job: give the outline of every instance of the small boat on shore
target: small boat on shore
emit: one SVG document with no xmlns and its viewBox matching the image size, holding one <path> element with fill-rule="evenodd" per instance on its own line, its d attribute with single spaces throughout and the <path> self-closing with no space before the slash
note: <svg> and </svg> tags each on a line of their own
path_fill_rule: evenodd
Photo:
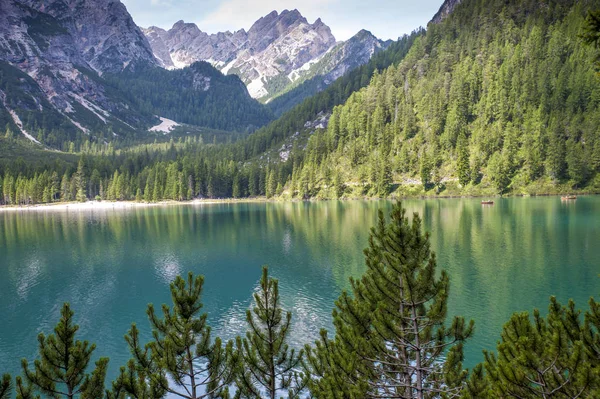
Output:
<svg viewBox="0 0 600 399">
<path fill-rule="evenodd" d="M 576 200 L 577 198 L 578 197 L 574 195 L 570 195 L 568 196 L 561 196 L 561 200 L 565 201 L 568 200 Z"/>
<path fill-rule="evenodd" d="M 494 203 L 494 201 L 492 200 L 485 200 L 481 201 L 481 204 L 484 205 L 493 205 Z"/>
</svg>

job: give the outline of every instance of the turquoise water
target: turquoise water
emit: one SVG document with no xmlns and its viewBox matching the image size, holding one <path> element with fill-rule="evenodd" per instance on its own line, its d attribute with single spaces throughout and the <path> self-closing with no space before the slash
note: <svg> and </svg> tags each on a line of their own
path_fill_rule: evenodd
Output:
<svg viewBox="0 0 600 399">
<path fill-rule="evenodd" d="M 349 202 L 219 204 L 169 206 L 123 210 L 12 212 L 0 212 L 0 372 L 18 373 L 21 356 L 32 360 L 36 354 L 38 332 L 50 332 L 57 320 L 62 302 L 71 302 L 82 337 L 97 344 L 96 356 L 110 356 L 110 379 L 130 356 L 123 337 L 132 322 L 136 322 L 147 338 L 150 332 L 145 314 L 146 304 L 169 302 L 168 284 L 176 275 L 190 270 L 205 275 L 204 303 L 214 332 L 227 339 L 244 332 L 244 315 L 260 277 L 261 265 L 269 264 L 272 276 L 279 278 L 284 307 L 293 311 L 293 343 L 297 345 L 315 340 L 321 327 L 330 328 L 333 303 L 343 289 L 349 288 L 348 277 L 360 275 L 364 269 L 362 250 L 366 247 L 369 227 L 374 223 L 378 209 L 390 210 L 390 201 L 355 201 Z M 481 349 L 493 349 L 503 323 L 516 311 L 547 308 L 549 295 L 556 295 L 562 302 L 572 298 L 583 308 L 591 295 L 600 295 L 600 197 L 582 197 L 568 204 L 556 197 L 499 199 L 494 206 L 482 206 L 478 199 L 406 200 L 407 209 L 421 213 L 425 229 L 432 232 L 431 240 L 440 266 L 451 274 L 450 312 L 476 320 L 476 335 L 466 346 L 466 365 L 470 367 L 482 360 Z"/>
</svg>

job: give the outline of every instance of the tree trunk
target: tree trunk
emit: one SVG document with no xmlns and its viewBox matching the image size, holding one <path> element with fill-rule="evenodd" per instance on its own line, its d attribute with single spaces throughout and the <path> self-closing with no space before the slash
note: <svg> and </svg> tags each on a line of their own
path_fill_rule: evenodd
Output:
<svg viewBox="0 0 600 399">
<path fill-rule="evenodd" d="M 412 305 L 412 319 L 413 327 L 415 335 L 415 346 L 416 354 L 415 365 L 416 369 L 417 399 L 423 399 L 423 379 L 422 366 L 421 351 L 419 335 L 419 329 L 418 320 L 416 312 L 416 307 L 414 303 Z"/>
</svg>

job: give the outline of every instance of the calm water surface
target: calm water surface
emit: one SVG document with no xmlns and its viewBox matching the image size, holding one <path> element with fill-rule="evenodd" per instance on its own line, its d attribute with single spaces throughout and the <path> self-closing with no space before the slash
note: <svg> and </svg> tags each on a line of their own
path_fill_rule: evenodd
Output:
<svg viewBox="0 0 600 399">
<path fill-rule="evenodd" d="M 244 312 L 250 306 L 252 293 L 257 287 L 262 264 L 269 264 L 272 275 L 279 279 L 284 306 L 294 312 L 293 344 L 314 341 L 320 328 L 330 328 L 333 303 L 343 289 L 349 288 L 348 278 L 364 272 L 363 248 L 367 245 L 368 228 L 374 223 L 378 209 L 389 210 L 392 203 L 383 201 L 347 202 L 186 205 L 107 211 L 0 212 L 0 372 L 19 373 L 20 357 L 35 358 L 38 332 L 49 332 L 58 319 L 61 305 L 65 300 L 72 304 L 82 337 L 98 344 L 96 355 L 110 356 L 110 379 L 130 356 L 123 337 L 132 322 L 136 322 L 148 339 L 150 330 L 145 315 L 146 304 L 169 302 L 168 284 L 176 275 L 190 271 L 205 275 L 204 304 L 215 333 L 229 339 L 245 331 Z M 502 325 L 515 310 L 547 309 L 549 295 L 555 295 L 563 302 L 573 297 L 581 308 L 600 290 L 600 197 L 581 197 L 574 203 L 562 203 L 558 197 L 501 199 L 493 206 L 482 207 L 478 199 L 415 200 L 404 202 L 409 210 L 421 213 L 426 229 L 432 232 L 433 249 L 438 253 L 438 265 L 451 275 L 450 313 L 463 315 L 476 321 L 476 336 L 466 345 L 466 365 L 470 367 L 482 360 L 481 350 L 494 347 Z"/>
</svg>

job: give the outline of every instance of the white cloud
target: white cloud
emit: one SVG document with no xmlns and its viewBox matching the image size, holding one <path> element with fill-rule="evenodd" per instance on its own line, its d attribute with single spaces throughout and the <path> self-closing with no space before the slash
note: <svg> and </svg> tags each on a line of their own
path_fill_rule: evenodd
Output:
<svg viewBox="0 0 600 399">
<path fill-rule="evenodd" d="M 170 6 L 172 5 L 172 1 L 170 0 L 150 0 L 151 5 L 154 6 Z"/>
</svg>

